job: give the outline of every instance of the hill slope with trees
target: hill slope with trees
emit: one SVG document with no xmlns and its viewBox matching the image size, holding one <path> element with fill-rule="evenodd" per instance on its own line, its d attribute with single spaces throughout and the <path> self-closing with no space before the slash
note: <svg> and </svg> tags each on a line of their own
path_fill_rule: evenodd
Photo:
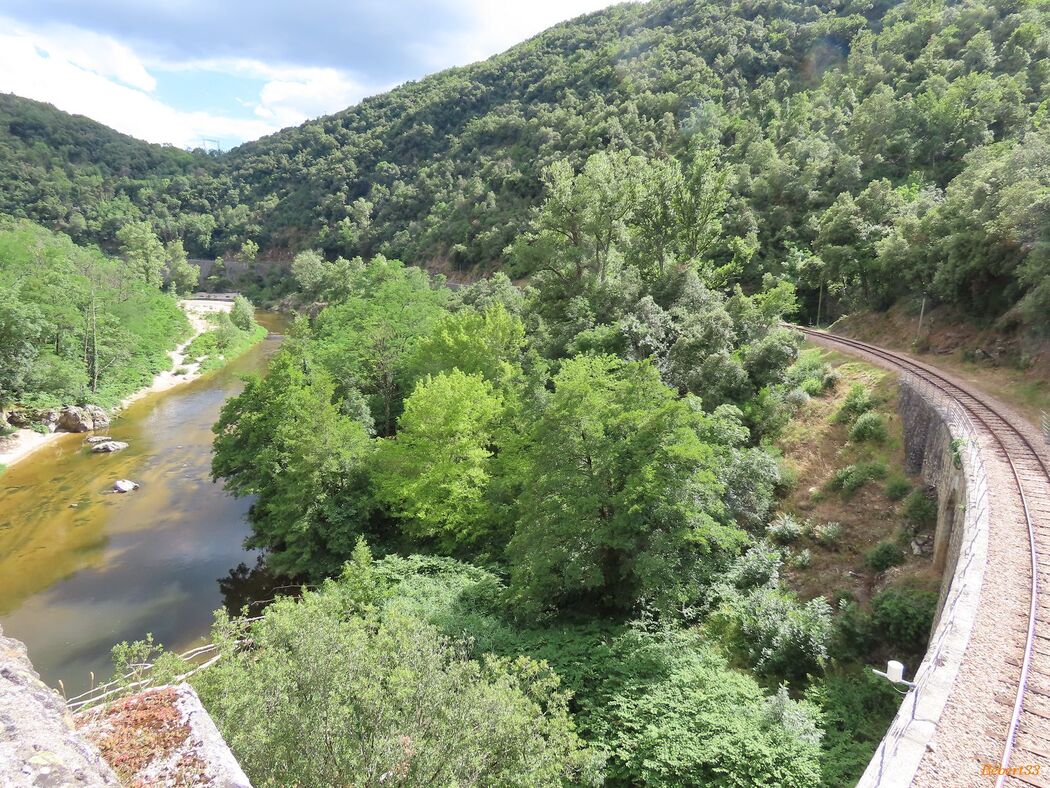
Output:
<svg viewBox="0 0 1050 788">
<path fill-rule="evenodd" d="M 887 305 L 903 294 L 927 293 L 981 318 L 1001 316 L 1021 301 L 1020 317 L 1032 322 L 1050 306 L 1045 207 L 1050 180 L 1046 123 L 1050 30 L 1045 3 L 925 0 L 891 3 L 735 2 L 726 4 L 666 0 L 615 7 L 567 22 L 487 61 L 432 76 L 213 158 L 140 144 L 30 102 L 5 96 L 0 103 L 0 176 L 9 199 L 2 209 L 108 245 L 115 215 L 150 220 L 163 240 L 181 238 L 192 255 L 221 255 L 252 239 L 269 251 L 318 247 L 331 257 L 376 254 L 443 268 L 491 268 L 508 264 L 507 246 L 529 226 L 549 165 L 562 160 L 577 169 L 596 150 L 620 150 L 655 158 L 685 157 L 697 138 L 722 172 L 729 197 L 727 241 L 706 253 L 717 263 L 742 261 L 736 280 L 753 285 L 767 272 L 798 279 L 806 312 L 847 311 L 857 305 Z"/>
</svg>

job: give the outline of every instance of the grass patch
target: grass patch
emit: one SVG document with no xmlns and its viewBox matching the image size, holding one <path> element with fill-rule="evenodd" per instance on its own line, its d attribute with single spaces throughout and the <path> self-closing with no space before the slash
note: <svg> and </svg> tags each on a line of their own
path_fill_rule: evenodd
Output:
<svg viewBox="0 0 1050 788">
<path fill-rule="evenodd" d="M 899 501 L 906 497 L 912 490 L 911 484 L 904 476 L 894 475 L 886 482 L 884 490 L 886 497 L 892 501 Z"/>
<path fill-rule="evenodd" d="M 268 330 L 257 324 L 247 331 L 240 329 L 232 323 L 228 314 L 221 312 L 207 317 L 216 327 L 199 335 L 186 348 L 185 355 L 187 359 L 199 362 L 201 373 L 219 368 L 242 354 L 255 344 L 265 338 Z"/>
</svg>

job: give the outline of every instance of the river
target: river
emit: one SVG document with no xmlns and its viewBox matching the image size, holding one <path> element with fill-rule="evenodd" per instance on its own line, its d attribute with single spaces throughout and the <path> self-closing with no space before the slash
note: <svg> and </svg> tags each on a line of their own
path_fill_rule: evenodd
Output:
<svg viewBox="0 0 1050 788">
<path fill-rule="evenodd" d="M 262 372 L 280 340 L 274 333 L 226 367 L 200 379 L 135 402 L 115 420 L 107 433 L 131 445 L 115 454 L 92 454 L 84 448 L 84 435 L 64 435 L 0 474 L 0 620 L 5 634 L 26 642 L 31 660 L 45 682 L 55 687 L 61 679 L 69 695 L 88 688 L 92 670 L 97 684 L 111 675 L 110 649 L 114 643 L 142 638 L 148 632 L 167 647 L 181 650 L 197 643 L 208 631 L 213 611 L 225 604 L 236 610 L 255 593 L 262 572 L 252 572 L 259 555 L 244 549 L 250 500 L 233 498 L 210 479 L 212 427 L 225 400 L 242 390 L 241 375 Z M 123 477 L 138 482 L 142 488 L 125 496 L 109 492 L 114 481 Z M 273 333 L 283 330 L 282 316 L 260 312 L 256 318 Z"/>
</svg>

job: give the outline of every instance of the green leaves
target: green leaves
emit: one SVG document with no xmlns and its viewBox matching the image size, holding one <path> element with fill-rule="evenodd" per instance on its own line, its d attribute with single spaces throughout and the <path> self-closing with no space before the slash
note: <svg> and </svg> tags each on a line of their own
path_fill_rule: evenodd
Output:
<svg viewBox="0 0 1050 788">
<path fill-rule="evenodd" d="M 319 593 L 307 592 L 299 602 L 283 598 L 268 608 L 262 620 L 240 630 L 251 640 L 248 648 L 236 648 L 228 636 L 224 659 L 196 677 L 197 690 L 254 784 L 317 786 L 379 784 L 406 785 L 433 784 L 550 785 L 576 779 L 589 785 L 594 777 L 593 760 L 573 731 L 566 696 L 549 670 L 526 657 L 469 659 L 462 644 L 445 639 L 430 624 L 391 608 L 375 610 L 361 604 L 362 585 L 340 587 L 330 583 Z M 358 574 L 371 572 L 368 560 L 357 563 Z M 217 622 L 219 636 L 232 629 L 227 621 Z"/>
<path fill-rule="evenodd" d="M 717 454 L 698 437 L 705 418 L 676 397 L 648 363 L 625 363 L 612 357 L 581 357 L 565 362 L 554 381 L 555 391 L 523 450 L 523 475 L 517 528 L 508 550 L 512 563 L 513 588 L 525 611 L 585 600 L 612 608 L 629 608 L 645 595 L 669 601 L 692 591 L 711 566 L 712 557 L 739 545 L 743 533 L 718 521 L 725 516 L 717 497 L 722 488 L 716 478 Z"/>
<path fill-rule="evenodd" d="M 416 538 L 434 537 L 448 550 L 473 543 L 484 535 L 488 527 L 485 494 L 490 478 L 491 445 L 497 421 L 502 412 L 503 402 L 490 383 L 478 375 L 469 375 L 453 367 L 452 372 L 424 376 L 406 402 L 404 411 L 398 421 L 398 435 L 380 442 L 375 475 L 378 495 L 403 522 L 405 530 Z"/>
</svg>

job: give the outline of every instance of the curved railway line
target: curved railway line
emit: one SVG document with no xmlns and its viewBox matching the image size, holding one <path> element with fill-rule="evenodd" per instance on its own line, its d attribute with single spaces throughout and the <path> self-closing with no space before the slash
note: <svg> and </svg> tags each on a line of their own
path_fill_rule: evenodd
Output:
<svg viewBox="0 0 1050 788">
<path fill-rule="evenodd" d="M 984 784 L 1007 785 L 1050 786 L 1050 591 L 1050 525 L 1050 467 L 1025 426 L 1003 413 L 1004 408 L 994 400 L 967 387 L 933 367 L 901 353 L 826 332 L 795 326 L 796 330 L 826 346 L 836 347 L 869 358 L 884 367 L 909 373 L 947 396 L 966 412 L 980 434 L 981 449 L 989 451 L 1008 469 L 1012 489 L 1002 492 L 1016 498 L 1019 517 L 1013 515 L 1011 526 L 1025 528 L 1028 548 L 1027 566 L 1029 594 L 1027 620 L 1008 634 L 1022 651 L 1009 695 L 1013 703 L 1002 697 L 1003 714 L 993 714 L 992 727 L 1001 723 L 1001 732 L 993 734 L 1000 746 L 998 775 L 983 779 Z M 1040 766 L 1037 774 L 1021 774 L 1034 764 Z M 987 588 L 984 594 L 995 594 L 995 588 Z"/>
</svg>

